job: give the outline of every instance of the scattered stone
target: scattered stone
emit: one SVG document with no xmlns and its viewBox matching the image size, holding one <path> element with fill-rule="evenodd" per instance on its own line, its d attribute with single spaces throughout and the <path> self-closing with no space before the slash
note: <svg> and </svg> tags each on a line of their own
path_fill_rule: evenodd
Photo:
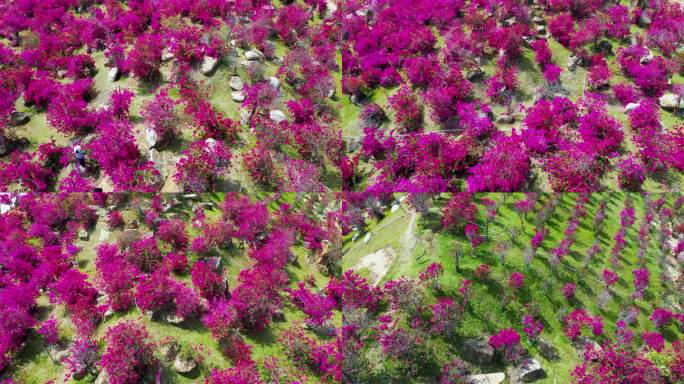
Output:
<svg viewBox="0 0 684 384">
<path fill-rule="evenodd" d="M 259 60 L 262 56 L 259 51 L 253 50 L 249 50 L 245 52 L 245 58 L 250 61 L 254 61 Z"/>
<path fill-rule="evenodd" d="M 477 68 L 468 72 L 466 75 L 466 79 L 471 82 L 475 82 L 479 81 L 483 79 L 485 74 L 481 69 Z"/>
<path fill-rule="evenodd" d="M 570 71 L 574 71 L 580 63 L 582 59 L 578 57 L 578 56 L 570 55 L 567 60 L 566 66 Z"/>
<path fill-rule="evenodd" d="M 638 23 L 639 26 L 643 28 L 647 28 L 652 22 L 651 16 L 646 13 L 647 12 L 642 12 L 642 13 L 639 18 Z"/>
<path fill-rule="evenodd" d="M 336 329 L 334 325 L 331 321 L 327 321 L 326 323 L 320 325 L 307 323 L 306 324 L 305 326 L 314 332 L 323 335 L 331 336 L 335 335 L 336 331 Z"/>
<path fill-rule="evenodd" d="M 537 25 L 535 29 L 537 34 L 540 35 L 544 35 L 546 34 L 546 30 L 545 26 L 541 25 Z"/>
<path fill-rule="evenodd" d="M 192 371 L 197 365 L 196 361 L 191 358 L 183 358 L 180 354 L 176 356 L 174 362 L 173 367 L 176 372 L 183 373 L 188 373 Z"/>
<path fill-rule="evenodd" d="M 167 62 L 172 60 L 176 57 L 175 56 L 168 48 L 165 48 L 162 53 L 162 60 L 163 62 Z"/>
<path fill-rule="evenodd" d="M 363 242 L 364 240 L 364 244 L 366 244 L 370 241 L 371 235 L 372 234 L 368 233 L 364 236 Z"/>
<path fill-rule="evenodd" d="M 628 113 L 632 111 L 640 106 L 640 103 L 630 103 L 625 106 L 625 113 Z"/>
<path fill-rule="evenodd" d="M 138 229 L 139 227 L 139 222 L 136 220 L 132 220 L 126 224 L 126 229 Z"/>
<path fill-rule="evenodd" d="M 240 91 L 244 88 L 244 83 L 242 79 L 238 76 L 232 76 L 229 83 L 230 88 L 234 90 L 235 91 Z"/>
<path fill-rule="evenodd" d="M 108 384 L 110 383 L 108 375 L 106 371 L 106 370 L 103 369 L 99 374 L 94 383 L 95 384 Z"/>
<path fill-rule="evenodd" d="M 468 382 L 471 384 L 499 384 L 504 381 L 506 376 L 502 371 L 497 373 L 471 375 L 468 376 Z"/>
<path fill-rule="evenodd" d="M 175 324 L 173 325 L 179 324 L 185 321 L 185 318 L 178 316 L 174 313 L 170 313 L 166 312 L 162 314 L 161 313 L 160 320 L 162 321 L 171 324 Z"/>
<path fill-rule="evenodd" d="M 512 17 L 503 21 L 503 25 L 509 27 L 515 24 L 517 21 L 516 17 Z"/>
<path fill-rule="evenodd" d="M 643 64 L 647 64 L 650 62 L 654 59 L 654 55 L 653 54 L 649 52 L 649 54 L 645 56 L 640 59 L 640 64 L 645 65 Z"/>
<path fill-rule="evenodd" d="M 109 296 L 107 294 L 103 294 L 99 296 L 98 296 L 96 300 L 97 300 L 97 303 L 99 306 L 107 304 L 109 300 Z"/>
<path fill-rule="evenodd" d="M 330 99 L 333 99 L 335 97 L 336 93 L 336 88 L 334 87 L 330 87 L 326 96 Z"/>
<path fill-rule="evenodd" d="M 269 116 L 271 120 L 277 123 L 279 123 L 287 120 L 286 116 L 282 111 L 278 110 L 273 110 L 269 112 Z"/>
<path fill-rule="evenodd" d="M 25 113 L 21 112 L 13 112 L 10 114 L 9 121 L 9 126 L 12 127 L 16 127 L 24 125 L 29 123 L 30 119 L 29 115 Z"/>
<path fill-rule="evenodd" d="M 234 102 L 238 102 L 240 103 L 244 102 L 245 98 L 245 96 L 244 92 L 240 91 L 234 91 L 232 92 L 231 93 L 231 98 Z"/>
<path fill-rule="evenodd" d="M 269 84 L 276 90 L 278 90 L 280 85 L 279 79 L 276 77 L 269 77 L 268 80 Z"/>
<path fill-rule="evenodd" d="M 360 140 L 356 139 L 349 139 L 346 144 L 346 147 L 347 153 L 351 153 L 355 152 L 361 148 L 362 144 Z"/>
<path fill-rule="evenodd" d="M 108 81 L 111 82 L 116 82 L 119 78 L 119 74 L 120 76 L 119 69 L 116 67 L 114 67 L 110 69 L 108 73 Z"/>
<path fill-rule="evenodd" d="M 154 148 L 158 142 L 159 139 L 157 133 L 150 127 L 145 127 L 145 135 L 146 141 L 149 147 L 150 148 Z"/>
<path fill-rule="evenodd" d="M 604 54 L 608 54 L 612 52 L 613 47 L 611 43 L 607 40 L 603 40 L 598 43 L 597 47 L 598 51 Z"/>
<path fill-rule="evenodd" d="M 208 265 L 215 269 L 220 269 L 222 265 L 222 258 L 218 257 L 211 257 L 207 259 Z"/>
<path fill-rule="evenodd" d="M 176 342 L 172 341 L 172 342 L 165 343 L 160 346 L 159 351 L 161 355 L 163 360 L 168 361 L 173 361 L 177 355 L 180 350 L 180 346 Z"/>
<path fill-rule="evenodd" d="M 667 93 L 659 98 L 659 103 L 662 108 L 669 109 L 684 109 L 684 97 L 680 97 L 672 93 Z"/>
<path fill-rule="evenodd" d="M 210 75 L 216 68 L 218 64 L 218 59 L 210 56 L 205 56 L 202 63 L 201 70 L 204 75 Z"/>
<path fill-rule="evenodd" d="M 546 23 L 544 18 L 543 18 L 539 16 L 536 16 L 532 18 L 532 22 L 539 25 L 544 24 Z"/>
<path fill-rule="evenodd" d="M 57 78 L 60 79 L 64 79 L 67 75 L 68 72 L 67 71 L 62 69 L 57 71 Z"/>
<path fill-rule="evenodd" d="M 105 321 L 111 318 L 115 313 L 113 309 L 109 308 L 104 313 L 103 317 L 104 321 Z"/>
<path fill-rule="evenodd" d="M 286 321 L 285 314 L 282 310 L 277 310 L 273 313 L 272 319 L 276 322 L 284 322 Z"/>
<path fill-rule="evenodd" d="M 242 109 L 241 108 L 240 115 L 240 121 L 242 125 L 243 125 L 247 124 L 251 115 L 251 114 L 248 110 Z"/>
<path fill-rule="evenodd" d="M 515 118 L 511 115 L 505 114 L 501 114 L 497 119 L 497 123 L 502 124 L 511 124 L 515 122 Z"/>
<path fill-rule="evenodd" d="M 464 358 L 479 365 L 484 365 L 489 364 L 492 362 L 494 355 L 494 350 L 485 340 L 479 339 L 469 339 L 464 342 L 463 347 L 463 354 Z"/>
<path fill-rule="evenodd" d="M 69 355 L 69 351 L 68 348 L 63 348 L 65 347 L 51 345 L 48 348 L 50 354 L 55 361 L 60 362 L 64 359 Z"/>
<path fill-rule="evenodd" d="M 88 239 L 88 232 L 84 229 L 83 229 L 79 231 L 78 236 L 80 240 L 84 240 L 84 241 Z"/>
<path fill-rule="evenodd" d="M 391 207 L 390 211 L 393 213 L 393 212 L 397 211 L 400 207 L 400 205 L 398 204 L 393 204 Z"/>
<path fill-rule="evenodd" d="M 532 382 L 544 378 L 546 374 L 538 360 L 530 358 L 526 358 L 519 365 L 510 367 L 508 369 L 508 374 L 511 384 L 516 384 Z"/>
</svg>

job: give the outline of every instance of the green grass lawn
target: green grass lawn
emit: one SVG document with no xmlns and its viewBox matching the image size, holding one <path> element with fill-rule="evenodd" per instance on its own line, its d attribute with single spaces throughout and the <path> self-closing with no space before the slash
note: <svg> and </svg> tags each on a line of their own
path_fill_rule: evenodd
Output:
<svg viewBox="0 0 684 384">
<path fill-rule="evenodd" d="M 520 219 L 512 207 L 513 202 L 523 197 L 522 194 L 493 194 L 486 196 L 499 204 L 498 216 L 489 227 L 490 239 L 474 253 L 466 238 L 440 229 L 438 209 L 434 207 L 427 216 L 420 216 L 414 233 L 418 240 L 414 250 L 397 249 L 398 253 L 407 252 L 412 256 L 398 265 L 393 265 L 381 282 L 404 276 L 414 278 L 432 262 L 440 262 L 445 270 L 440 282 L 442 292 L 429 292 L 430 301 L 436 300 L 435 295 L 454 294 L 464 278 L 473 280 L 473 295 L 457 340 L 450 344 L 441 339 L 431 339 L 429 343 L 439 367 L 458 354 L 460 343 L 466 337 L 487 336 L 505 327 L 514 327 L 521 332 L 521 318 L 525 311 L 522 303 L 505 296 L 508 275 L 515 270 L 525 273 L 526 288 L 520 295 L 525 301 L 538 303 L 545 328 L 541 337 L 555 348 L 561 358 L 552 362 L 541 357 L 536 346 L 525 341 L 525 346 L 533 356 L 540 359 L 548 376 L 538 383 L 568 383 L 571 371 L 578 361 L 574 347 L 563 333 L 560 315 L 568 308 L 585 308 L 593 315 L 603 316 L 606 333 L 612 335 L 621 308 L 630 303 L 633 284 L 632 269 L 637 268 L 638 228 L 644 214 L 644 199 L 642 195 L 632 194 L 636 212 L 636 222 L 627 232 L 627 245 L 621 256 L 620 279 L 613 291 L 613 300 L 603 309 L 598 309 L 597 298 L 603 287 L 601 277 L 602 270 L 610 267 L 608 254 L 613 244 L 613 237 L 620 225 L 620 212 L 624 205 L 625 193 L 594 194 L 587 205 L 588 213 L 578 228 L 574 245 L 559 267 L 551 267 L 549 251 L 559 243 L 577 198 L 575 194 L 562 195 L 561 202 L 548 222 L 549 234 L 526 270 L 522 254 L 534 232 L 532 220 L 525 220 L 522 226 Z M 654 307 L 662 304 L 665 297 L 672 295 L 660 281 L 661 246 L 653 229 L 645 258 L 651 277 L 644 299 L 635 301 L 641 312 L 633 329 L 637 335 L 644 330 L 652 330 L 648 317 Z M 395 220 L 400 210 L 376 223 L 371 223 L 368 230 L 374 234 L 368 244 L 363 244 L 362 236 L 354 242 L 348 241 L 344 262 L 346 267 L 353 267 L 363 255 L 387 246 L 398 247 L 397 236 L 408 226 L 405 217 Z M 591 222 L 601 199 L 608 201 L 606 219 L 600 231 L 595 232 Z M 592 260 L 586 270 L 581 269 L 586 250 L 598 238 L 604 251 Z M 473 274 L 476 267 L 484 262 L 492 266 L 491 278 L 485 282 L 477 282 Z M 569 303 L 560 293 L 561 286 L 570 281 L 578 285 L 575 296 Z M 502 241 L 511 242 L 502 265 L 493 248 Z M 455 252 L 457 244 L 466 254 L 459 271 L 456 267 Z M 673 328 L 663 334 L 670 342 L 682 336 Z M 483 372 L 494 372 L 502 367 L 477 367 Z M 440 206 L 445 202 L 441 198 L 436 205 Z M 384 225 L 380 232 L 373 229 Z M 511 240 L 511 228 L 516 228 Z"/>
</svg>

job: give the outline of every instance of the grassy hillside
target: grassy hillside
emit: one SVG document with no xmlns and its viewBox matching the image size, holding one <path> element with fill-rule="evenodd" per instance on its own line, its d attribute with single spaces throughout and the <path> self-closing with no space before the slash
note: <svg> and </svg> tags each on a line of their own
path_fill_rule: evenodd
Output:
<svg viewBox="0 0 684 384">
<path fill-rule="evenodd" d="M 570 372 L 578 362 L 577 351 L 563 332 L 561 317 L 573 308 L 586 308 L 593 316 L 600 315 L 604 320 L 606 334 L 612 335 L 621 310 L 630 304 L 633 282 L 632 269 L 637 268 L 638 226 L 644 218 L 646 197 L 636 194 L 630 195 L 635 207 L 636 221 L 626 233 L 627 245 L 620 257 L 619 280 L 613 290 L 613 299 L 600 309 L 597 300 L 603 288 L 601 273 L 604 268 L 610 268 L 609 252 L 613 245 L 613 238 L 620 225 L 620 214 L 627 196 L 619 193 L 593 194 L 586 205 L 587 215 L 581 220 L 571 251 L 556 268 L 550 264 L 550 251 L 560 242 L 578 196 L 574 194 L 559 195 L 560 201 L 547 223 L 549 232 L 529 267 L 525 268 L 523 253 L 535 231 L 532 216 L 521 220 L 511 204 L 525 196 L 521 194 L 494 194 L 478 196 L 495 200 L 499 212 L 489 226 L 489 239 L 474 251 L 465 236 L 440 229 L 441 210 L 448 196 L 437 199 L 427 214 L 417 214 L 404 202 L 401 209 L 388 210 L 382 220 L 370 223 L 367 228 L 370 238 L 366 243 L 364 234 L 347 238 L 344 268 L 355 268 L 361 275 L 372 278 L 377 276 L 361 260 L 381 249 L 393 249 L 396 254 L 378 284 L 402 277 L 416 278 L 432 262 L 440 263 L 444 268 L 439 291 L 428 289 L 428 301 L 433 304 L 438 297 L 455 296 L 464 279 L 472 280 L 472 297 L 456 339 L 448 342 L 440 338 L 432 338 L 426 342 L 437 368 L 461 354 L 462 342 L 467 338 L 481 336 L 487 337 L 502 328 L 513 327 L 522 334 L 524 347 L 541 362 L 548 376 L 538 383 L 566 383 L 570 381 Z M 651 277 L 643 299 L 634 301 L 640 312 L 633 329 L 636 334 L 653 328 L 648 318 L 654 307 L 670 302 L 681 306 L 681 292 L 675 292 L 660 279 L 663 248 L 658 239 L 657 228 L 652 228 L 645 258 Z M 542 357 L 538 346 L 527 342 L 521 330 L 521 318 L 527 311 L 524 303 L 538 306 L 544 327 L 541 338 L 554 347 L 560 357 L 554 361 Z M 510 295 L 507 279 L 514 270 L 525 274 L 525 289 L 515 297 Z M 605 199 L 607 203 L 606 220 L 599 230 L 592 227 L 592 221 L 600 201 Z M 587 250 L 595 240 L 599 240 L 603 251 L 593 258 L 586 269 L 581 265 Z M 475 268 L 484 263 L 492 267 L 489 279 L 479 281 L 474 275 Z M 393 377 L 391 366 L 375 359 L 377 377 Z M 576 283 L 577 290 L 573 299 L 567 301 L 559 291 L 568 282 Z M 423 377 L 397 380 L 401 382 L 430 382 L 429 377 L 439 372 L 429 368 Z M 671 342 L 681 337 L 680 331 L 671 326 L 662 335 Z M 501 365 L 475 367 L 477 371 L 488 373 L 502 370 Z M 464 256 L 459 270 L 456 266 L 455 257 L 457 247 Z M 502 264 L 498 251 L 502 244 L 509 244 Z M 371 345 L 367 352 L 371 359 L 377 358 L 377 349 Z M 549 199 L 550 195 L 543 195 L 538 205 Z M 481 232 L 484 232 L 484 220 L 480 217 Z M 674 197 L 668 195 L 668 203 L 672 204 Z"/>
</svg>

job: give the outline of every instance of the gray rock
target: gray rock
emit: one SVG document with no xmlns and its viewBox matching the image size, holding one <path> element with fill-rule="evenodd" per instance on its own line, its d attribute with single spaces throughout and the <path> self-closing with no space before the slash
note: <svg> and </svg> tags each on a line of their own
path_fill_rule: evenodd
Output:
<svg viewBox="0 0 684 384">
<path fill-rule="evenodd" d="M 536 24 L 541 25 L 546 23 L 544 18 L 543 18 L 539 16 L 536 16 L 532 18 L 532 22 Z"/>
<path fill-rule="evenodd" d="M 148 127 L 145 128 L 145 133 L 146 143 L 148 144 L 149 148 L 154 148 L 158 142 L 159 138 L 156 132 L 152 128 Z"/>
<path fill-rule="evenodd" d="M 535 28 L 535 30 L 538 35 L 542 35 L 546 34 L 546 30 L 545 26 L 541 25 L 537 25 Z"/>
<path fill-rule="evenodd" d="M 216 68 L 218 64 L 218 59 L 210 56 L 205 56 L 202 63 L 201 70 L 204 75 L 210 75 Z"/>
<path fill-rule="evenodd" d="M 653 60 L 655 58 L 653 54 L 649 52 L 649 54 L 645 56 L 640 59 L 640 64 L 647 64 Z"/>
<path fill-rule="evenodd" d="M 281 310 L 276 310 L 273 315 L 272 317 L 274 322 L 285 322 L 286 320 L 285 313 Z"/>
<path fill-rule="evenodd" d="M 94 383 L 95 384 L 108 384 L 110 383 L 108 375 L 106 371 L 106 370 L 103 369 L 99 374 Z"/>
<path fill-rule="evenodd" d="M 503 25 L 506 26 L 510 27 L 510 26 L 514 25 L 517 21 L 516 17 L 512 17 L 503 21 Z"/>
<path fill-rule="evenodd" d="M 211 257 L 207 259 L 207 264 L 213 268 L 216 269 L 220 269 L 222 265 L 222 258 L 218 257 Z"/>
<path fill-rule="evenodd" d="M 163 62 L 167 62 L 173 60 L 175 57 L 175 55 L 167 48 L 163 50 L 162 55 L 162 60 Z"/>
<path fill-rule="evenodd" d="M 84 240 L 84 241 L 88 239 L 88 231 L 87 231 L 84 229 L 83 229 L 79 231 L 78 235 L 79 239 Z"/>
<path fill-rule="evenodd" d="M 485 74 L 481 69 L 477 68 L 468 72 L 466 75 L 466 79 L 471 82 L 475 82 L 479 81 L 483 79 Z"/>
<path fill-rule="evenodd" d="M 108 77 L 107 77 L 109 82 L 116 82 L 119 78 L 119 74 L 120 76 L 119 69 L 116 67 L 114 67 L 110 69 L 108 73 Z"/>
<path fill-rule="evenodd" d="M 470 384 L 499 384 L 504 381 L 506 376 L 502 371 L 497 373 L 481 374 L 473 375 L 469 375 L 467 378 Z"/>
<path fill-rule="evenodd" d="M 116 313 L 110 308 L 108 309 L 107 309 L 103 315 L 103 320 L 105 321 L 111 318 Z"/>
<path fill-rule="evenodd" d="M 513 116 L 506 114 L 502 114 L 504 115 L 500 115 L 497 119 L 497 123 L 502 124 L 511 124 L 515 122 L 515 118 Z"/>
<path fill-rule="evenodd" d="M 178 316 L 174 313 L 170 313 L 166 312 L 162 314 L 161 313 L 160 320 L 167 323 L 176 325 L 179 324 L 183 323 L 185 320 L 185 318 Z"/>
<path fill-rule="evenodd" d="M 287 120 L 286 116 L 282 111 L 278 110 L 271 110 L 269 113 L 269 118 L 273 121 L 277 123 L 279 123 Z"/>
<path fill-rule="evenodd" d="M 161 355 L 163 360 L 168 361 L 173 361 L 176 357 L 180 349 L 178 343 L 172 341 L 172 342 L 165 343 L 160 346 L 159 351 Z"/>
<path fill-rule="evenodd" d="M 494 355 L 494 350 L 485 340 L 479 339 L 469 339 L 464 342 L 463 347 L 463 354 L 464 358 L 475 363 L 479 365 L 488 364 L 492 362 Z"/>
<path fill-rule="evenodd" d="M 16 127 L 24 125 L 29 123 L 30 119 L 29 115 L 25 113 L 21 112 L 12 112 L 9 117 L 9 126 L 12 127 Z"/>
<path fill-rule="evenodd" d="M 362 145 L 361 140 L 357 139 L 349 139 L 348 141 L 347 139 L 346 147 L 347 153 L 351 153 L 355 152 L 359 149 L 360 149 Z"/>
<path fill-rule="evenodd" d="M 196 360 L 189 358 L 183 358 L 180 354 L 176 356 L 174 362 L 173 367 L 176 372 L 183 373 L 188 373 L 192 371 L 197 365 Z"/>
<path fill-rule="evenodd" d="M 248 110 L 242 109 L 240 111 L 240 121 L 242 125 L 243 125 L 247 124 L 251 114 Z"/>
<path fill-rule="evenodd" d="M 545 377 L 546 375 L 539 361 L 531 358 L 526 358 L 518 365 L 509 367 L 508 374 L 511 384 L 516 384 L 532 382 Z"/>
<path fill-rule="evenodd" d="M 232 76 L 229 83 L 230 88 L 234 90 L 235 91 L 239 91 L 243 89 L 244 85 L 244 83 L 242 79 L 238 76 Z"/>
<path fill-rule="evenodd" d="M 262 56 L 263 55 L 259 52 L 255 50 L 249 50 L 245 52 L 245 58 L 250 61 L 254 61 L 259 60 Z"/>
<path fill-rule="evenodd" d="M 644 28 L 648 27 L 652 22 L 652 20 L 650 16 L 645 12 L 641 14 L 638 21 L 638 25 Z"/>
<path fill-rule="evenodd" d="M 138 229 L 139 227 L 139 222 L 136 220 L 132 220 L 126 224 L 126 229 Z"/>
<path fill-rule="evenodd" d="M 659 98 L 659 103 L 662 108 L 669 109 L 684 109 L 684 97 L 680 98 L 679 96 L 672 93 L 667 93 Z"/>
<path fill-rule="evenodd" d="M 368 233 L 364 236 L 363 242 L 364 240 L 364 244 L 366 244 L 370 241 L 371 235 L 372 234 Z"/>
<path fill-rule="evenodd" d="M 612 44 L 608 41 L 607 40 L 603 40 L 598 43 L 597 47 L 598 51 L 604 53 L 602 54 L 607 54 L 611 53 L 613 48 Z"/>
<path fill-rule="evenodd" d="M 68 72 L 65 70 L 58 70 L 57 73 L 57 78 L 60 79 L 64 79 L 66 76 Z"/>
<path fill-rule="evenodd" d="M 567 60 L 566 66 L 570 71 L 574 71 L 578 65 L 579 65 L 581 60 L 579 57 L 572 55 L 570 55 Z"/>
<path fill-rule="evenodd" d="M 548 360 L 554 361 L 559 359 L 560 357 L 555 347 L 545 340 L 540 338 L 538 341 L 538 345 L 539 349 L 541 355 Z"/>
<path fill-rule="evenodd" d="M 625 106 L 625 113 L 628 113 L 632 111 L 640 106 L 640 103 L 630 103 Z"/>
<path fill-rule="evenodd" d="M 280 85 L 279 79 L 276 77 L 269 77 L 268 80 L 269 84 L 276 90 L 278 90 Z"/>
<path fill-rule="evenodd" d="M 240 103 L 244 102 L 245 98 L 245 96 L 244 92 L 240 91 L 234 91 L 232 92 L 231 93 L 231 98 L 234 102 L 238 102 Z"/>
</svg>

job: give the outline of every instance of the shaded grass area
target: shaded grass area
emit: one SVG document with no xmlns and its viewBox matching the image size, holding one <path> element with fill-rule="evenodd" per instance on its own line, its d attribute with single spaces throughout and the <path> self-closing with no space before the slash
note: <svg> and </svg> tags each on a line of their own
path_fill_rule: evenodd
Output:
<svg viewBox="0 0 684 384">
<path fill-rule="evenodd" d="M 541 357 L 538 346 L 531 344 L 523 336 L 524 345 L 531 354 L 540 360 L 548 376 L 538 383 L 570 383 L 570 373 L 578 361 L 575 348 L 564 334 L 561 321 L 562 316 L 575 308 L 585 308 L 594 316 L 601 316 L 604 320 L 605 334 L 613 335 L 620 311 L 632 303 L 633 269 L 637 268 L 638 227 L 644 215 L 644 197 L 632 193 L 636 212 L 636 222 L 627 232 L 627 245 L 621 255 L 619 281 L 612 291 L 613 298 L 602 310 L 596 301 L 603 288 L 601 274 L 604 268 L 610 268 L 609 253 L 614 242 L 613 237 L 620 225 L 619 214 L 624 205 L 625 193 L 594 194 L 586 206 L 589 214 L 581 220 L 573 247 L 560 266 L 554 268 L 550 263 L 550 250 L 560 243 L 567 222 L 572 212 L 577 196 L 573 194 L 562 195 L 561 202 L 546 225 L 550 232 L 527 270 L 524 265 L 523 253 L 534 233 L 532 220 L 521 220 L 512 207 L 513 202 L 524 196 L 517 194 L 494 194 L 486 196 L 499 204 L 499 213 L 489 228 L 490 239 L 474 252 L 464 236 L 441 230 L 439 210 L 433 208 L 428 215 L 420 217 L 416 228 L 417 244 L 409 259 L 402 264 L 393 266 L 382 282 L 403 276 L 415 278 L 432 262 L 440 262 L 445 270 L 440 282 L 440 291 L 429 291 L 430 302 L 443 295 L 454 295 L 464 279 L 472 280 L 472 298 L 457 339 L 449 342 L 434 338 L 427 341 L 438 367 L 460 353 L 461 343 L 465 338 L 481 336 L 486 337 L 504 327 L 514 327 L 522 334 L 521 319 L 527 312 L 523 303 L 537 303 L 545 329 L 540 337 L 555 348 L 560 359 L 550 360 Z M 641 310 L 633 329 L 638 339 L 641 332 L 652 329 L 648 316 L 668 292 L 660 280 L 661 247 L 658 243 L 656 230 L 653 228 L 645 258 L 651 277 L 644 299 L 633 303 Z M 383 229 L 367 244 L 356 247 L 345 255 L 345 266 L 353 266 L 361 256 L 384 246 L 397 247 L 394 239 L 402 220 Z M 515 298 L 511 297 L 507 285 L 508 276 L 514 271 L 525 273 L 525 289 Z M 606 199 L 608 203 L 605 223 L 598 232 L 593 230 L 592 219 L 601 199 Z M 601 242 L 602 252 L 593 259 L 586 270 L 582 268 L 582 261 L 587 250 L 597 238 Z M 492 267 L 490 278 L 484 281 L 477 280 L 474 275 L 475 268 L 484 262 Z M 559 290 L 569 281 L 577 285 L 576 296 L 568 302 Z M 504 240 L 511 244 L 502 264 L 494 248 Z M 663 334 L 671 343 L 682 335 L 673 327 Z M 465 255 L 458 270 L 454 256 L 457 245 Z M 496 372 L 504 367 L 494 365 L 475 368 L 483 372 Z M 371 224 L 370 229 L 393 219 L 391 215 L 380 222 Z M 371 358 L 381 358 L 371 348 Z M 421 379 L 400 382 L 425 382 Z M 433 369 L 429 374 L 437 375 L 438 371 Z M 437 207 L 445 201 L 438 200 Z"/>
</svg>

